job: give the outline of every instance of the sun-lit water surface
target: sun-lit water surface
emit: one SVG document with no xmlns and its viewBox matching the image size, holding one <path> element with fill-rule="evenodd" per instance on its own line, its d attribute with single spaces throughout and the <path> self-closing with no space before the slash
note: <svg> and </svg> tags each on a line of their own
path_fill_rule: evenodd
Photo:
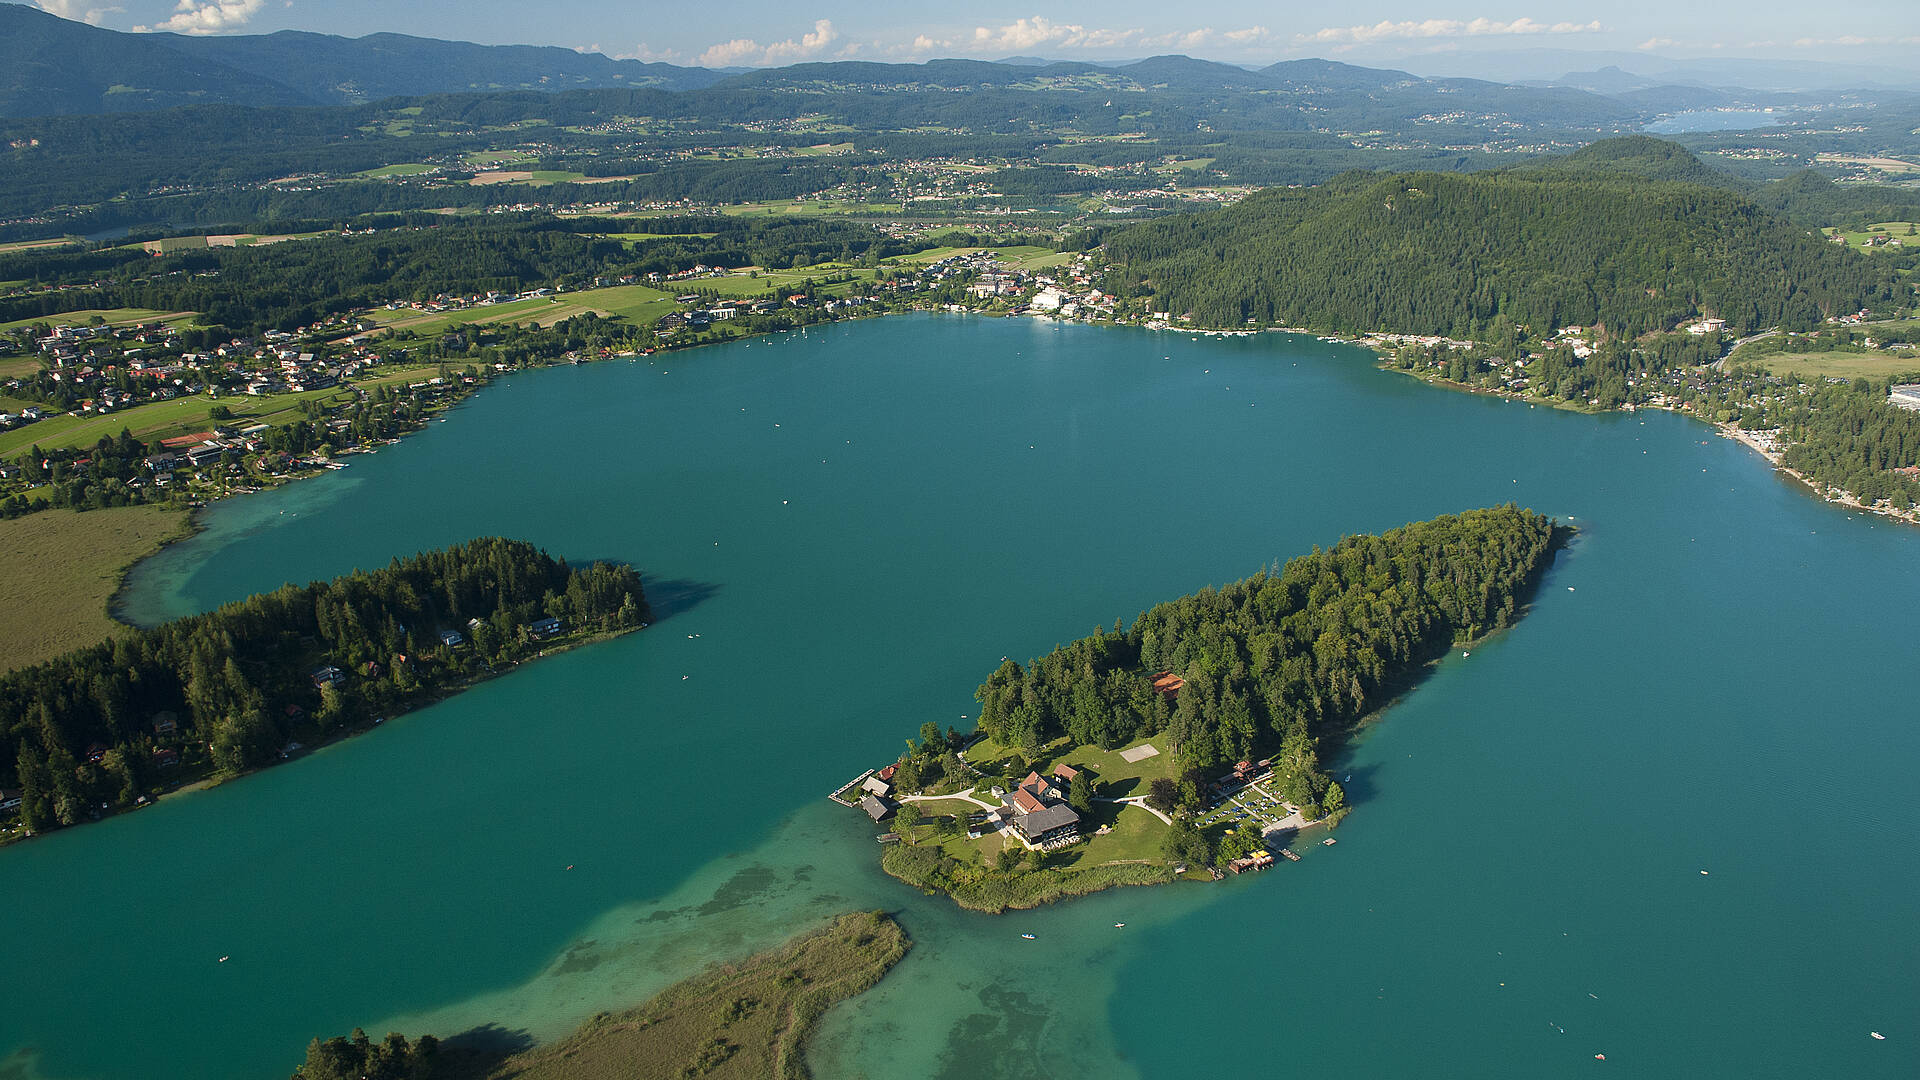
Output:
<svg viewBox="0 0 1920 1080">
<path fill-rule="evenodd" d="M 19 1066 L 57 1077 L 247 1077 L 287 1072 L 310 1037 L 361 1027 L 539 1038 L 854 907 L 896 911 L 917 946 L 880 987 L 829 1015 L 813 1053 L 816 1076 L 1188 1076 L 1213 1072 L 1230 1042 L 1282 1075 L 1551 1075 L 1600 1065 L 1635 1076 L 1910 1076 L 1920 1069 L 1920 867 L 1905 826 L 1920 742 L 1910 688 L 1920 534 L 1821 505 L 1703 426 L 1667 414 L 1583 416 L 1439 391 L 1373 368 L 1364 352 L 1283 335 L 1227 339 L 930 315 L 868 322 L 666 357 L 524 373 L 470 400 L 447 423 L 334 474 L 215 507 L 202 534 L 141 568 L 129 610 L 152 619 L 490 532 L 526 538 L 570 559 L 621 558 L 642 567 L 664 617 L 649 631 L 544 661 L 285 768 L 0 853 L 12 913 L 0 935 L 11 987 L 0 1036 Z M 974 687 L 1004 654 L 1025 658 L 1152 604 L 1356 532 L 1511 499 L 1582 527 L 1517 630 L 1448 660 L 1355 747 L 1341 844 L 1249 880 L 1118 892 L 1000 919 L 966 914 L 879 875 L 870 826 L 822 797 L 929 720 L 964 724 Z"/>
</svg>

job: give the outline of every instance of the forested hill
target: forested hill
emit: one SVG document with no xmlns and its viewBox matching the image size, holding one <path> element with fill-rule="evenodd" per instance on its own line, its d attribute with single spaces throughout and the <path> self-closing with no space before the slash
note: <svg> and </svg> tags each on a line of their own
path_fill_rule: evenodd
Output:
<svg viewBox="0 0 1920 1080">
<path fill-rule="evenodd" d="M 1376 330 L 1476 338 L 1501 316 L 1539 332 L 1570 325 L 1602 325 L 1607 334 L 1630 338 L 1707 314 L 1723 317 L 1734 332 L 1769 327 L 1810 328 L 1826 315 L 1884 303 L 1896 295 L 1894 272 L 1829 244 L 1804 227 L 1785 222 L 1738 192 L 1691 182 L 1646 178 L 1640 165 L 1602 144 L 1552 167 L 1477 174 L 1347 174 L 1315 189 L 1266 189 L 1229 208 L 1173 217 L 1120 230 L 1107 238 L 1107 250 L 1117 264 L 1116 287 L 1153 296 L 1153 306 L 1209 326 L 1240 326 L 1250 321 L 1352 332 Z M 1656 175 L 1697 175 L 1681 150 L 1658 161 Z"/>
<path fill-rule="evenodd" d="M 1470 640 L 1513 623 L 1556 544 L 1552 520 L 1509 504 L 1415 523 L 1374 536 L 1350 536 L 1330 549 L 1291 559 L 1283 568 L 1153 607 L 1125 630 L 1102 631 L 1030 662 L 1026 668 L 1007 660 L 979 689 L 980 729 L 998 742 L 1031 753 L 1064 734 L 1076 745 L 1119 747 L 1144 736 L 1161 735 L 1184 767 L 1205 772 L 1259 754 L 1274 753 L 1284 795 L 1316 817 L 1336 790 L 1318 765 L 1326 739 L 1337 739 L 1404 685 L 1412 669 L 1439 656 L 1456 640 Z M 1154 689 L 1155 673 L 1171 673 L 1185 680 L 1172 701 Z"/>
<path fill-rule="evenodd" d="M 320 739 L 431 700 L 560 640 L 638 627 L 649 615 L 638 575 L 631 567 L 599 563 L 577 570 L 524 542 L 489 538 L 392 562 L 388 567 L 301 586 L 290 585 L 199 615 L 126 634 L 40 665 L 0 676 L 0 787 L 22 789 L 21 817 L 32 830 L 80 822 L 107 805 L 126 806 L 177 779 L 235 774 L 276 761 L 288 739 Z"/>
<path fill-rule="evenodd" d="M 340 105 L 402 95 L 501 90 L 557 90 L 603 87 L 700 88 L 725 78 L 723 72 L 612 58 L 562 47 L 492 46 L 383 33 L 357 38 L 287 31 L 266 35 L 185 36 L 167 33 L 123 33 L 60 18 L 20 3 L 0 3 L 0 117 L 142 111 L 197 104 L 290 105 Z"/>
</svg>

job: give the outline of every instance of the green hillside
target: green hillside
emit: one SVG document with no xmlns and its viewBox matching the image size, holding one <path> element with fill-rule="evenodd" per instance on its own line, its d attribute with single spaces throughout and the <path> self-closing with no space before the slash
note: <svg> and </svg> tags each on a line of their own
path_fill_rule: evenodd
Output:
<svg viewBox="0 0 1920 1080">
<path fill-rule="evenodd" d="M 1704 313 L 1724 317 L 1730 330 L 1812 326 L 1827 314 L 1890 303 L 1901 290 L 1892 271 L 1823 241 L 1809 228 L 1784 221 L 1736 190 L 1664 177 L 1702 177 L 1700 163 L 1673 145 L 1640 137 L 1604 142 L 1543 167 L 1483 174 L 1349 174 L 1315 189 L 1269 189 L 1225 209 L 1173 217 L 1117 231 L 1106 242 L 1121 284 L 1173 314 L 1188 313 L 1201 325 L 1238 326 L 1248 321 L 1349 331 L 1380 330 L 1473 337 L 1501 317 L 1539 332 L 1570 325 L 1602 325 L 1609 334 L 1631 337 L 1667 329 Z"/>
</svg>

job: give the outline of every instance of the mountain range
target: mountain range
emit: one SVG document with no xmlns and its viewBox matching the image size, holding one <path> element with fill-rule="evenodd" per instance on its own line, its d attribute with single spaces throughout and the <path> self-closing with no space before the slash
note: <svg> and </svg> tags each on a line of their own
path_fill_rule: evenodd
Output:
<svg viewBox="0 0 1920 1080">
<path fill-rule="evenodd" d="M 241 104 L 257 106 L 334 106 L 445 93 L 603 89 L 815 91 L 820 90 L 904 91 L 962 88 L 1111 91 L 1168 90 L 1205 93 L 1355 94 L 1409 100 L 1451 93 L 1446 110 L 1508 111 L 1523 98 L 1538 97 L 1549 112 L 1579 126 L 1614 123 L 1639 114 L 1723 104 L 1732 98 L 1699 86 L 1678 87 L 1615 67 L 1521 90 L 1475 78 L 1437 78 L 1318 59 L 1287 60 L 1259 69 L 1174 55 L 1098 64 L 1020 56 L 998 61 L 936 60 L 921 64 L 805 63 L 778 68 L 728 71 L 617 59 L 558 47 L 491 46 L 386 33 L 354 38 L 295 31 L 264 35 L 188 36 L 165 33 L 123 33 L 62 19 L 24 4 L 0 3 L 0 118 L 144 111 L 191 104 Z"/>
</svg>

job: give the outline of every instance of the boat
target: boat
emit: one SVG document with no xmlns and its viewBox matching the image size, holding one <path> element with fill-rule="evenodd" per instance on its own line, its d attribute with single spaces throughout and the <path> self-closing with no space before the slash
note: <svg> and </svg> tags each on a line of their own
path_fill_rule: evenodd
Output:
<svg viewBox="0 0 1920 1080">
<path fill-rule="evenodd" d="M 1338 842 L 1334 837 L 1327 837 L 1322 842 L 1324 846 L 1332 846 Z"/>
<path fill-rule="evenodd" d="M 1114 923 L 1114 928 L 1124 928 L 1126 924 L 1124 922 Z"/>
<path fill-rule="evenodd" d="M 1884 1041 L 1886 1037 L 1882 1034 L 1876 1031 L 1870 1031 L 1870 1036 L 1876 1040 Z"/>
<path fill-rule="evenodd" d="M 1024 933 L 1019 936 L 1026 940 L 1035 940 L 1035 935 L 1031 933 Z"/>
</svg>

